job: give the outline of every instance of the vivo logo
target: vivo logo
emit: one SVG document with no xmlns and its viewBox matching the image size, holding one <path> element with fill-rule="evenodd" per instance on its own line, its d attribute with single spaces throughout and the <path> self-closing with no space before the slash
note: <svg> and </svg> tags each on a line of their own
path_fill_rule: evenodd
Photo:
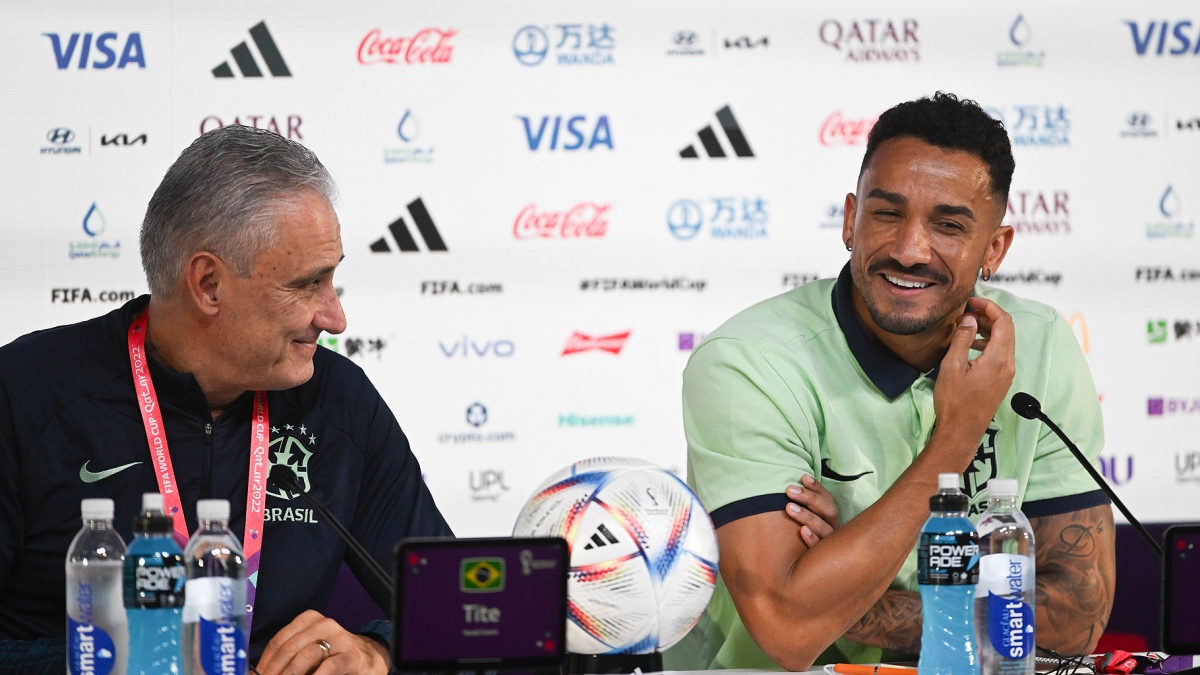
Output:
<svg viewBox="0 0 1200 675">
<path fill-rule="evenodd" d="M 492 340 L 477 342 L 463 335 L 462 340 L 449 343 L 439 341 L 439 347 L 445 358 L 481 358 L 491 356 L 502 358 L 511 357 L 515 351 L 514 343 L 510 340 Z"/>
</svg>

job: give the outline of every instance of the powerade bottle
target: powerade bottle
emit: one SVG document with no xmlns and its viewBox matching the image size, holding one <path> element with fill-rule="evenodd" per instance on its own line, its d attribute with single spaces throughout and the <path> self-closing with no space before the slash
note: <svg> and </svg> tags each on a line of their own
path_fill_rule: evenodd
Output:
<svg viewBox="0 0 1200 675">
<path fill-rule="evenodd" d="M 128 675 L 180 675 L 182 668 L 181 660 L 182 618 L 186 572 L 182 551 L 173 536 L 173 520 L 164 514 L 162 494 L 145 492 L 142 499 L 142 512 L 133 518 L 134 538 L 129 545 L 124 568 L 124 598 L 130 637 Z"/>
<path fill-rule="evenodd" d="M 1035 668 L 1034 600 L 1035 596 L 1035 539 L 1030 523 L 1017 506 L 1018 482 L 1014 479 L 993 479 L 988 482 L 989 506 L 978 523 L 981 550 L 980 577 L 976 603 L 976 622 L 983 675 L 1033 675 Z"/>
<path fill-rule="evenodd" d="M 931 515 L 921 531 L 918 549 L 918 574 L 923 612 L 922 642 L 918 667 L 918 675 L 980 675 L 980 666 L 975 646 L 974 611 L 975 586 L 979 575 L 979 553 L 978 536 L 967 516 L 968 500 L 958 489 L 959 475 L 945 472 L 938 477 L 939 490 L 930 500 Z"/>
<path fill-rule="evenodd" d="M 125 545 L 120 536 L 112 527 L 114 504 L 112 499 L 85 499 L 80 503 L 83 526 L 70 545 L 66 562 L 67 657 L 68 673 L 75 675 L 90 673 L 97 675 L 125 675 L 128 652 L 128 631 L 122 596 L 122 567 L 125 556 Z"/>
<path fill-rule="evenodd" d="M 242 549 L 237 539 L 228 529 L 230 506 L 227 500 L 199 500 L 197 504 L 199 527 L 192 536 L 184 553 L 187 570 L 186 595 L 183 616 L 183 654 L 185 675 L 245 675 L 247 668 L 246 578 Z"/>
</svg>

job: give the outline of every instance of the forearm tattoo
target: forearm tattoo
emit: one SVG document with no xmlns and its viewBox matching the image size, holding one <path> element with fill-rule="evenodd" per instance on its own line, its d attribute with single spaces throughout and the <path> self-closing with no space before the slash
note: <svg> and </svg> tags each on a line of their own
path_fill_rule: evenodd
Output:
<svg viewBox="0 0 1200 675">
<path fill-rule="evenodd" d="M 889 590 L 870 608 L 866 614 L 847 631 L 844 637 L 866 645 L 915 654 L 920 651 L 922 608 L 920 597 L 917 592 Z"/>
<path fill-rule="evenodd" d="M 1112 606 L 1115 587 L 1114 530 L 1111 507 L 1103 505 L 1068 513 L 1031 519 L 1036 539 L 1036 579 L 1037 643 L 1063 654 L 1085 653 L 1093 648 L 1106 626 Z"/>
</svg>

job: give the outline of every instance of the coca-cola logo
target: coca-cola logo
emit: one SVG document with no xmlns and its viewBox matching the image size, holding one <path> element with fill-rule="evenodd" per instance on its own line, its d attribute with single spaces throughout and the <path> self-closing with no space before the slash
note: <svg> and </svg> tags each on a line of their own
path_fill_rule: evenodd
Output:
<svg viewBox="0 0 1200 675">
<path fill-rule="evenodd" d="M 607 352 L 615 355 L 619 354 L 632 331 L 625 332 L 602 336 L 594 337 L 574 331 L 567 341 L 562 353 L 563 356 L 594 350 Z"/>
<path fill-rule="evenodd" d="M 826 146 L 836 146 L 865 145 L 870 131 L 878 118 L 852 119 L 845 118 L 840 111 L 836 111 L 827 117 L 821 128 L 819 138 L 821 145 Z"/>
<path fill-rule="evenodd" d="M 606 235 L 608 225 L 605 215 L 611 205 L 588 202 L 582 202 L 566 210 L 539 212 L 535 204 L 529 204 L 522 209 L 514 222 L 513 233 L 516 239 L 602 237 Z"/>
<path fill-rule="evenodd" d="M 451 59 L 454 47 L 448 43 L 457 33 L 455 29 L 446 30 L 427 28 L 421 30 L 411 37 L 384 37 L 380 29 L 376 28 L 367 33 L 360 43 L 357 56 L 359 63 L 366 65 L 381 63 L 393 64 L 401 62 L 409 64 L 428 63 L 448 63 Z"/>
</svg>

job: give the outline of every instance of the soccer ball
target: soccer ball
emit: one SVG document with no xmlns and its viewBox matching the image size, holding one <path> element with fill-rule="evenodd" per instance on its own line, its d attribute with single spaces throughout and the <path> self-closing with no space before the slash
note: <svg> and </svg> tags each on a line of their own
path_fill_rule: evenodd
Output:
<svg viewBox="0 0 1200 675">
<path fill-rule="evenodd" d="M 664 650 L 682 639 L 700 618 L 712 594 L 718 572 L 718 548 L 712 521 L 696 496 L 677 476 L 651 463 L 633 458 L 595 458 L 578 462 L 555 473 L 538 488 L 520 513 L 513 536 L 561 536 L 568 542 L 569 554 L 567 650 L 580 654 L 641 654 Z"/>
</svg>

